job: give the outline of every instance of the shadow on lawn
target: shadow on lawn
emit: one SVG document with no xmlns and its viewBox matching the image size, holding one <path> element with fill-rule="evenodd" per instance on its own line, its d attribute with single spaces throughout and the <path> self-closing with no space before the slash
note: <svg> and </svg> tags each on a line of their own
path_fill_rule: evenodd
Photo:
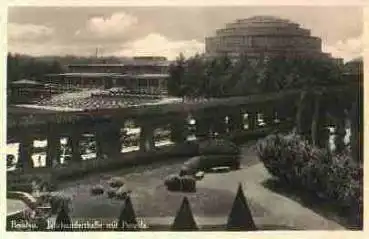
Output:
<svg viewBox="0 0 369 239">
<path fill-rule="evenodd" d="M 287 197 L 314 211 L 316 213 L 320 215 L 336 222 L 347 228 L 349 230 L 363 230 L 363 225 L 352 217 L 348 209 L 338 205 L 334 202 L 319 197 L 314 193 L 297 187 L 293 187 L 289 183 L 287 187 L 286 184 L 279 180 L 273 179 L 269 179 L 263 182 L 263 186 L 277 193 Z"/>
</svg>

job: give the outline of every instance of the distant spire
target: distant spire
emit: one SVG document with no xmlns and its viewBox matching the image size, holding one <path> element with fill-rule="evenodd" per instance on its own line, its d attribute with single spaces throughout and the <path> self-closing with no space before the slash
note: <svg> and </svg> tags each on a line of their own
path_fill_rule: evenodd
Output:
<svg viewBox="0 0 369 239">
<path fill-rule="evenodd" d="M 253 231 L 257 230 L 256 226 L 253 220 L 251 212 L 247 204 L 247 202 L 243 192 L 241 183 L 240 182 L 238 189 L 236 197 L 232 206 L 232 208 L 228 218 L 227 226 L 227 230 L 238 231 Z"/>
<path fill-rule="evenodd" d="M 172 230 L 177 231 L 195 231 L 199 230 L 194 219 L 187 197 L 184 197 L 180 208 L 177 213 L 173 223 L 172 226 Z"/>
</svg>

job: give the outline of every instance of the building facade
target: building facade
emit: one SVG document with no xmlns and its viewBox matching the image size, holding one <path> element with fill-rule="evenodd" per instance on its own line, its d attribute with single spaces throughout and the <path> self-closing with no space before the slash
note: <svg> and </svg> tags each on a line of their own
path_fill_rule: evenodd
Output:
<svg viewBox="0 0 369 239">
<path fill-rule="evenodd" d="M 75 87 L 82 88 L 102 88 L 109 89 L 114 87 L 123 88 L 130 91 L 152 94 L 165 94 L 167 91 L 167 85 L 169 62 L 165 58 L 159 57 L 136 57 L 128 61 L 118 64 L 74 64 L 68 65 L 68 72 L 60 74 L 50 74 L 46 76 L 46 83 L 63 85 L 67 88 L 71 88 Z"/>
<path fill-rule="evenodd" d="M 206 56 L 210 57 L 214 57 L 222 55 L 227 55 L 231 57 L 237 57 L 242 54 L 244 54 L 251 58 L 258 57 L 262 54 L 267 57 L 282 56 L 308 57 L 331 58 L 330 54 L 323 53 L 321 47 L 321 39 L 310 35 L 310 30 L 301 28 L 299 24 L 280 18 L 268 16 L 256 16 L 250 18 L 237 20 L 234 22 L 226 24 L 224 28 L 216 30 L 215 36 L 205 38 L 206 50 Z"/>
</svg>

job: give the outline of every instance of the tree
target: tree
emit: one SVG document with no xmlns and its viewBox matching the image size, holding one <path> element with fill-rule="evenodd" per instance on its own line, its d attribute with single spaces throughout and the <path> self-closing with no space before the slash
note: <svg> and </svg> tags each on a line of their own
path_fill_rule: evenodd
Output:
<svg viewBox="0 0 369 239">
<path fill-rule="evenodd" d="M 182 53 L 181 53 L 174 63 L 169 66 L 169 74 L 170 76 L 168 80 L 168 92 L 170 95 L 177 96 L 183 96 L 182 87 L 184 74 L 185 68 L 185 59 Z"/>
</svg>

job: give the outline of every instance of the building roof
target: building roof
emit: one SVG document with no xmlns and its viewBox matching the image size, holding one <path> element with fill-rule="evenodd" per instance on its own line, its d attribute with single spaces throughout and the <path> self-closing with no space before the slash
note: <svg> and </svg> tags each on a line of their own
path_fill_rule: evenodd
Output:
<svg viewBox="0 0 369 239">
<path fill-rule="evenodd" d="M 169 74 L 130 74 L 132 75 L 127 75 L 128 77 L 133 78 L 149 79 L 152 78 L 165 78 L 169 77 Z"/>
<path fill-rule="evenodd" d="M 36 81 L 25 79 L 20 80 L 11 82 L 11 84 L 16 85 L 42 85 L 42 83 Z"/>
<path fill-rule="evenodd" d="M 130 74 L 110 73 L 93 73 L 87 72 L 85 73 L 69 73 L 53 74 L 49 74 L 46 76 L 56 76 L 75 77 L 87 77 L 91 78 L 95 77 L 98 78 L 102 77 L 121 78 L 164 78 L 169 77 L 169 74 Z"/>
<path fill-rule="evenodd" d="M 68 67 L 116 67 L 135 66 L 163 66 L 163 67 L 171 65 L 169 61 L 158 61 L 142 60 L 138 60 L 136 61 L 129 62 L 122 64 L 124 63 L 118 64 L 106 64 L 102 63 L 96 64 L 69 64 Z"/>
<path fill-rule="evenodd" d="M 71 72 L 73 73 L 69 73 L 53 74 L 49 74 L 45 76 L 57 76 L 74 77 L 121 77 L 125 76 L 125 74 L 115 73 L 104 73 L 86 72 L 77 73 Z"/>
</svg>

